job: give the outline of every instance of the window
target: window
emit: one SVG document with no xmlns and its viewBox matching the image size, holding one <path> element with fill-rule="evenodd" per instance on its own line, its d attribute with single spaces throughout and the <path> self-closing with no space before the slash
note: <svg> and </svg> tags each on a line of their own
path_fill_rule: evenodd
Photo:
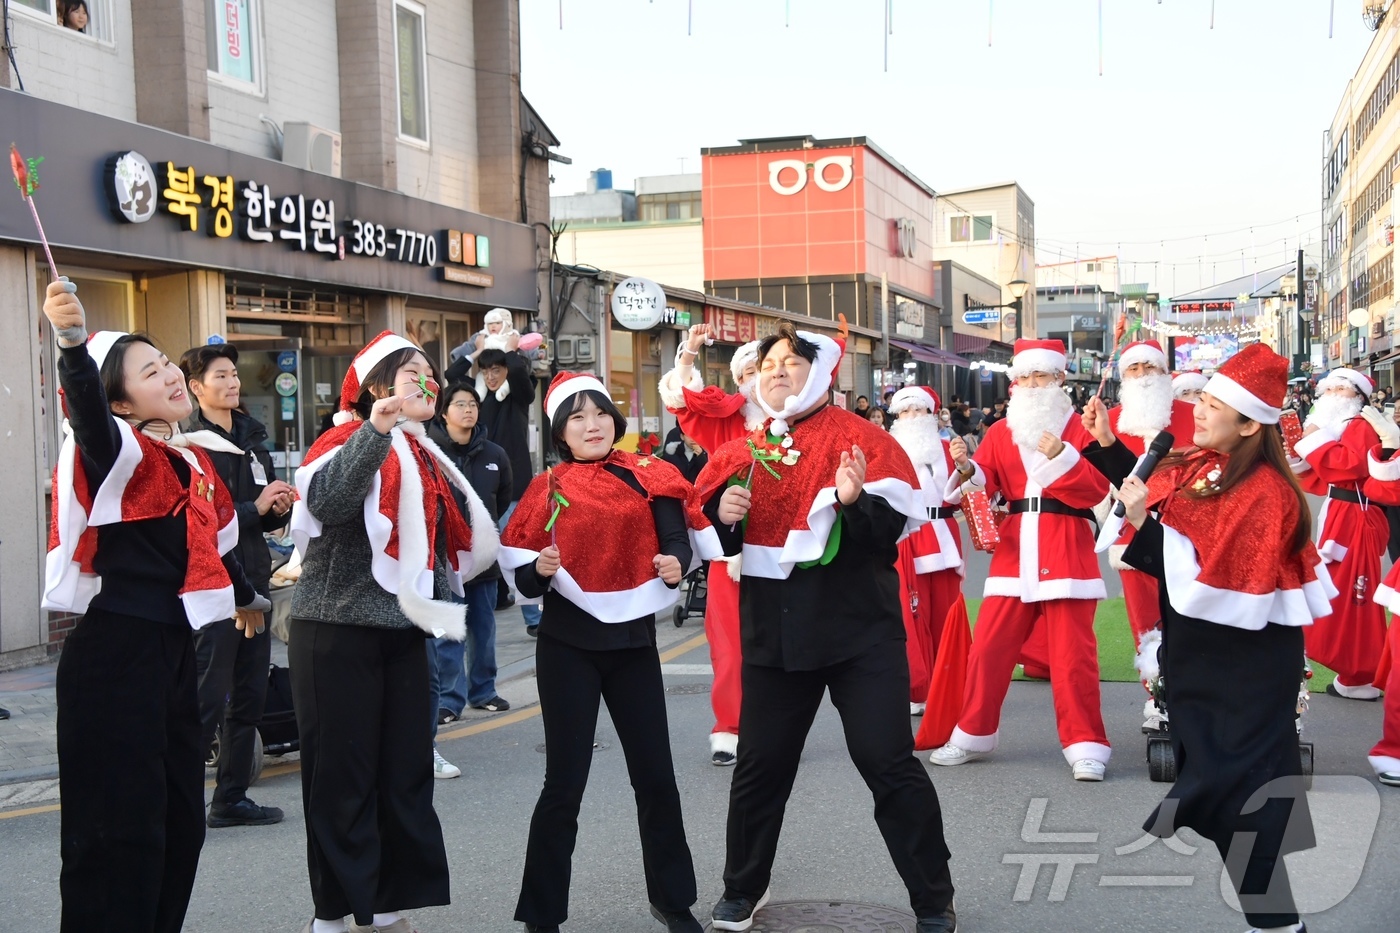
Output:
<svg viewBox="0 0 1400 933">
<path fill-rule="evenodd" d="M 639 195 L 637 199 L 638 219 L 644 221 L 694 219 L 701 217 L 701 195 L 699 191 L 688 191 L 662 194 Z"/>
<path fill-rule="evenodd" d="M 395 0 L 395 42 L 399 98 L 399 133 L 402 138 L 428 143 L 428 124 L 424 27 L 424 7 L 407 0 Z"/>
<path fill-rule="evenodd" d="M 206 13 L 209 74 L 245 90 L 260 94 L 261 76 L 260 30 L 257 20 L 256 0 L 208 0 Z"/>
<path fill-rule="evenodd" d="M 9 9 L 59 28 L 63 29 L 70 0 L 12 0 Z M 110 42 L 112 38 L 111 29 L 112 19 L 109 0 L 85 0 L 84 6 L 87 16 L 85 27 L 81 30 L 81 34 L 103 42 Z M 68 26 L 69 31 L 75 33 L 79 31 Z"/>
<path fill-rule="evenodd" d="M 1102 263 L 1089 262 L 1085 264 L 1085 271 L 1088 273 L 1092 273 L 1100 271 Z"/>
<path fill-rule="evenodd" d="M 980 242 L 988 242 L 992 240 L 995 226 L 995 214 L 958 214 L 949 217 L 949 241 L 955 243 Z"/>
</svg>

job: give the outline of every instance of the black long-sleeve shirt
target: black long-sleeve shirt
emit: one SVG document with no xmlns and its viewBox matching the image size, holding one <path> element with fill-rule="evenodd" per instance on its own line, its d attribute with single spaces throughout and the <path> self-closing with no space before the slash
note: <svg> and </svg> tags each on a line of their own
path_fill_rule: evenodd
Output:
<svg viewBox="0 0 1400 933">
<path fill-rule="evenodd" d="M 542 633 L 576 647 L 588 650 L 613 650 L 656 645 L 655 616 L 649 615 L 621 623 L 602 622 L 551 588 L 551 578 L 541 577 L 532 562 L 515 569 L 516 588 L 527 598 L 543 597 Z M 651 499 L 650 508 L 655 525 L 661 554 L 676 557 L 683 569 L 689 566 L 692 556 L 681 500 L 658 496 Z M 624 482 L 639 495 L 646 496 L 645 491 L 631 471 L 609 463 L 603 468 Z"/>
<path fill-rule="evenodd" d="M 815 670 L 849 660 L 876 644 L 905 638 L 897 571 L 897 543 L 907 520 L 883 499 L 862 491 L 851 506 L 840 506 L 840 544 L 830 564 L 794 568 L 786 580 L 744 575 L 740 589 L 741 646 L 744 663 L 793 671 Z M 739 554 L 743 541 L 743 523 L 733 528 L 717 519 L 717 511 L 722 489 L 707 503 L 704 511 L 718 533 L 726 555 Z"/>
<path fill-rule="evenodd" d="M 92 565 L 103 584 L 89 606 L 117 613 L 170 624 L 189 624 L 178 593 L 185 583 L 188 553 L 186 516 L 180 511 L 174 515 L 138 521 L 125 521 L 97 527 L 97 546 Z M 75 442 L 90 489 L 95 491 L 110 472 L 121 448 L 121 435 L 101 385 L 99 370 L 84 345 L 62 349 L 57 369 Z M 236 605 L 248 605 L 256 596 L 232 551 L 222 558 L 234 587 Z M 180 456 L 168 458 L 182 485 L 189 485 L 189 466 Z"/>
</svg>

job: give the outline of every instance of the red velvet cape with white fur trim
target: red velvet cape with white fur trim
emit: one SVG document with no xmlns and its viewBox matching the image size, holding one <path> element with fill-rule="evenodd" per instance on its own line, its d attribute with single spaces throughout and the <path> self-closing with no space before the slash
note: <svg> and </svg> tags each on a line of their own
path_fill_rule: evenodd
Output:
<svg viewBox="0 0 1400 933">
<path fill-rule="evenodd" d="M 796 564 L 821 558 L 838 514 L 835 479 L 841 453 L 858 444 L 868 461 L 864 491 L 882 498 L 906 519 L 906 535 L 928 521 L 918 489 L 920 483 L 905 451 L 889 434 L 851 413 L 829 405 L 792 426 L 792 450 L 800 451 L 796 464 L 768 463 L 780 476 L 776 479 L 761 464 L 752 470 L 752 503 L 744 532 L 742 575 L 786 580 Z M 703 510 L 705 503 L 732 477 L 747 477 L 754 460 L 746 438 L 728 442 L 713 454 L 697 479 L 687 511 L 703 557 L 716 560 L 724 555 L 718 538 Z"/>
<path fill-rule="evenodd" d="M 438 506 L 445 505 L 446 552 L 452 567 L 448 576 L 453 592 L 462 595 L 462 583 L 485 570 L 495 559 L 499 539 L 490 515 L 467 480 L 426 435 L 421 424 L 406 421 L 391 430 L 391 447 L 364 502 L 364 520 L 371 548 L 371 565 L 374 579 L 386 591 L 396 595 L 404 615 L 423 631 L 461 641 L 465 636 L 465 608 L 460 604 L 433 600 Z M 304 552 L 310 538 L 320 536 L 322 526 L 306 506 L 312 479 L 357 430 L 375 430 L 356 420 L 329 429 L 316 440 L 294 477 L 300 498 L 293 510 L 291 531 L 298 548 Z M 471 514 L 469 522 L 460 514 L 447 483 L 463 493 Z M 403 467 L 411 462 L 416 468 L 409 473 Z M 437 471 L 426 469 L 429 462 Z"/>
<path fill-rule="evenodd" d="M 142 434 L 123 421 L 116 420 L 122 443 L 115 463 L 97 490 L 90 487 L 74 439 L 65 437 L 56 463 L 53 484 L 53 502 L 42 605 L 45 609 L 84 613 L 101 587 L 101 578 L 92 571 L 97 544 L 97 527 L 120 522 L 148 520 L 185 512 L 188 550 L 186 577 L 180 595 L 191 627 L 198 629 L 212 622 L 233 617 L 235 609 L 234 589 L 220 558 L 238 543 L 238 527 L 233 501 L 206 452 L 198 447 L 172 447 Z M 191 467 L 189 484 L 182 485 L 171 462 L 179 456 Z"/>
<path fill-rule="evenodd" d="M 562 565 L 550 584 L 555 591 L 604 623 L 622 623 L 653 614 L 674 605 L 678 593 L 659 577 L 653 563 L 660 546 L 649 504 L 653 497 L 674 498 L 684 503 L 692 487 L 674 466 L 658 458 L 613 449 L 602 461 L 561 463 L 552 470 L 559 492 L 567 501 L 551 530 L 545 530 L 556 505 L 549 495 L 549 473 L 533 477 L 503 533 L 500 564 L 507 572 L 533 562 L 556 537 Z M 632 474 L 646 492 L 645 498 L 603 467 L 620 466 Z"/>
<path fill-rule="evenodd" d="M 1322 560 L 1310 541 L 1297 553 L 1291 552 L 1291 541 L 1298 522 L 1298 499 L 1287 480 L 1267 465 L 1259 465 L 1227 492 L 1199 499 L 1181 494 L 1181 489 L 1211 482 L 1208 475 L 1218 468 L 1223 474 L 1226 458 L 1214 451 L 1195 451 L 1185 461 L 1154 472 L 1148 483 L 1148 507 L 1158 510 L 1164 529 L 1163 564 L 1168 598 L 1174 610 L 1183 615 L 1250 630 L 1261 630 L 1268 623 L 1302 626 L 1331 613 L 1330 600 L 1337 593 L 1328 575 L 1317 573 Z"/>
</svg>

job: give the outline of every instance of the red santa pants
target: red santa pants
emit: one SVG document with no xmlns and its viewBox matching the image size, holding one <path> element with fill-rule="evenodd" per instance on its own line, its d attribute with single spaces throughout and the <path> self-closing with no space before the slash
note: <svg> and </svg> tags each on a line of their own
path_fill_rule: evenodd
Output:
<svg viewBox="0 0 1400 933">
<path fill-rule="evenodd" d="M 1109 748 L 1101 713 L 1097 644 L 1093 629 L 1096 600 L 1066 599 L 1029 603 L 1010 597 L 993 596 L 985 598 L 978 613 L 967 669 L 967 691 L 960 719 L 951 741 L 972 751 L 991 751 L 996 747 L 1001 711 L 1014 668 L 1032 628 L 1038 621 L 1043 624 L 1048 643 L 1052 691 L 1059 737 L 1068 759 L 1072 750 L 1075 761 L 1084 758 L 1107 761 Z"/>
<path fill-rule="evenodd" d="M 1332 669 L 1344 686 L 1368 685 L 1374 680 L 1378 661 L 1386 639 L 1385 609 L 1371 599 L 1381 579 L 1381 558 L 1387 544 L 1385 527 L 1362 521 L 1360 533 L 1341 561 L 1326 564 L 1339 594 L 1331 600 L 1332 614 L 1305 628 L 1305 641 L 1308 657 Z M 1359 600 L 1356 585 L 1363 576 L 1365 580 Z"/>
<path fill-rule="evenodd" d="M 710 562 L 707 577 L 705 631 L 709 646 L 713 673 L 711 700 L 715 723 L 712 733 L 738 734 L 741 699 L 741 673 L 742 665 L 739 612 L 739 585 L 729 576 L 729 563 L 716 560 Z"/>
<path fill-rule="evenodd" d="M 1381 739 L 1370 752 L 1369 760 L 1376 772 L 1400 772 L 1400 624 L 1392 619 L 1388 634 L 1389 671 L 1384 682 L 1374 684 L 1384 690 L 1384 707 Z"/>
<path fill-rule="evenodd" d="M 960 596 L 962 579 L 957 570 L 950 569 L 919 574 L 914 573 L 912 553 L 906 550 L 907 537 L 900 545 L 900 558 L 897 564 L 906 631 L 906 648 L 910 671 L 910 702 L 922 704 L 927 699 L 931 677 L 948 612 Z"/>
<path fill-rule="evenodd" d="M 1149 574 L 1132 568 L 1124 568 L 1119 571 L 1124 595 L 1129 624 L 1134 636 L 1136 648 L 1144 635 L 1160 627 L 1161 620 L 1158 585 L 1157 579 Z"/>
</svg>

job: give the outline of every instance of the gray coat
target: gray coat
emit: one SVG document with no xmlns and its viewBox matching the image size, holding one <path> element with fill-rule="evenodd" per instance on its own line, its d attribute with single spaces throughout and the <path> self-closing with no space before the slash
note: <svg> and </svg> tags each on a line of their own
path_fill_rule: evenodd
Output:
<svg viewBox="0 0 1400 933">
<path fill-rule="evenodd" d="M 381 434 L 367 421 L 349 437 L 338 453 L 317 471 L 310 484 L 305 505 L 323 525 L 322 533 L 309 541 L 303 556 L 302 574 L 294 592 L 290 614 L 295 618 L 331 623 L 398 629 L 415 627 L 404 614 L 395 595 L 382 588 L 372 575 L 371 549 L 362 511 L 376 474 L 391 451 L 391 436 Z M 450 592 L 442 508 L 440 504 L 434 575 L 434 599 L 447 600 Z"/>
</svg>

